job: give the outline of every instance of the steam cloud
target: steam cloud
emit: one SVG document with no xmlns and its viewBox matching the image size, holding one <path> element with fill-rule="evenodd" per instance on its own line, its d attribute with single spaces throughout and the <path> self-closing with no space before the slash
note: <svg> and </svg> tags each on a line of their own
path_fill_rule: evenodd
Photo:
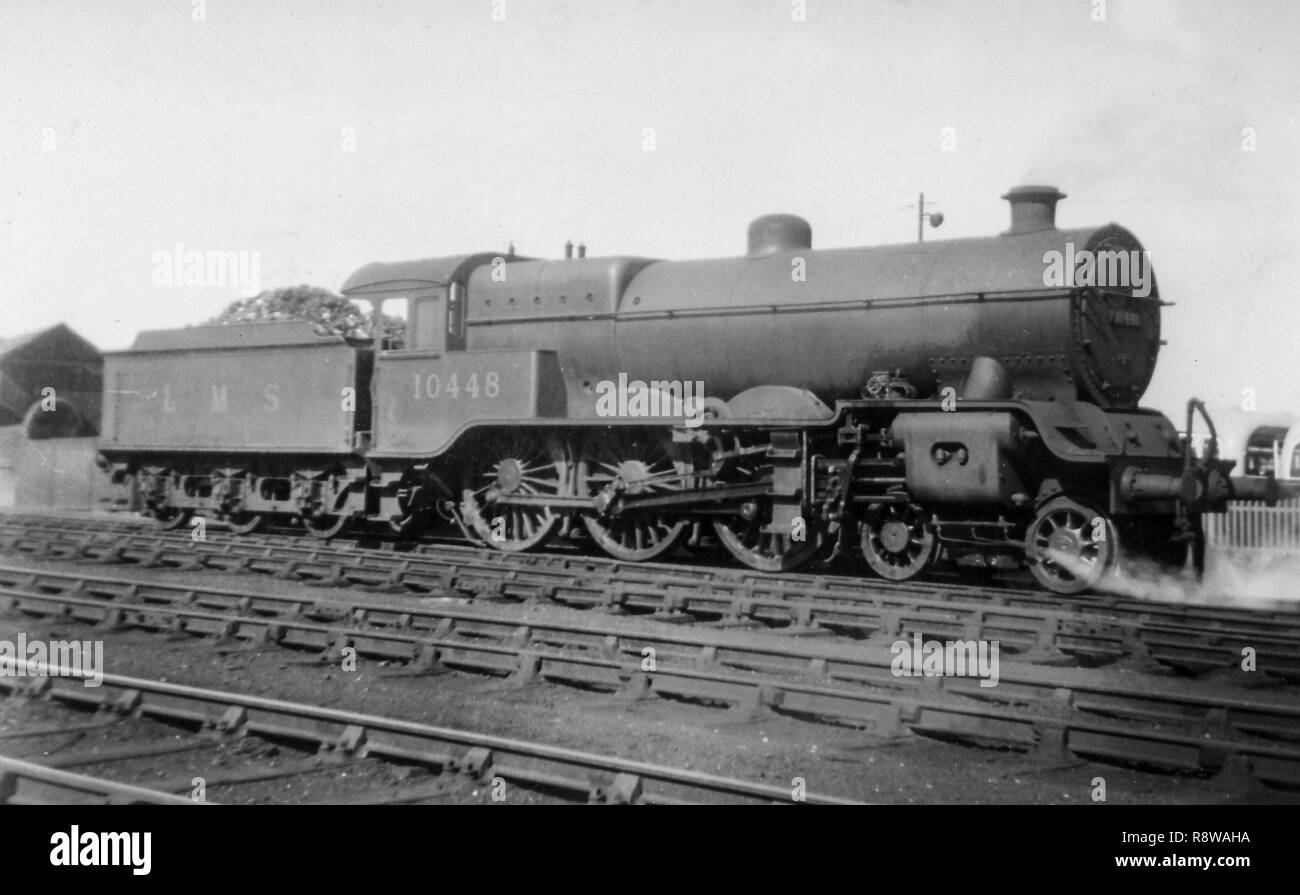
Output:
<svg viewBox="0 0 1300 895">
<path fill-rule="evenodd" d="M 1207 552 L 1206 571 L 1199 582 L 1191 573 L 1160 566 L 1149 559 L 1125 557 L 1117 572 L 1106 577 L 1096 588 L 1103 592 L 1145 600 L 1191 604 L 1265 608 L 1280 603 L 1300 603 L 1300 555 L 1280 552 L 1242 551 L 1211 547 Z"/>
</svg>

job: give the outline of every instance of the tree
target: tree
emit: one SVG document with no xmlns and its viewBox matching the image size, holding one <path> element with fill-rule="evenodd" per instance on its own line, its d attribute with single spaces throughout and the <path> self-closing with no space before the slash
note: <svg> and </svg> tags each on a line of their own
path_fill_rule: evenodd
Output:
<svg viewBox="0 0 1300 895">
<path fill-rule="evenodd" d="M 340 335 L 348 338 L 371 339 L 371 316 L 361 307 L 341 296 L 326 289 L 305 285 L 267 290 L 255 296 L 233 302 L 207 323 L 221 325 L 282 320 L 301 319 L 314 323 L 318 331 Z M 383 327 L 386 339 L 403 342 L 405 334 L 405 319 L 384 314 Z"/>
</svg>

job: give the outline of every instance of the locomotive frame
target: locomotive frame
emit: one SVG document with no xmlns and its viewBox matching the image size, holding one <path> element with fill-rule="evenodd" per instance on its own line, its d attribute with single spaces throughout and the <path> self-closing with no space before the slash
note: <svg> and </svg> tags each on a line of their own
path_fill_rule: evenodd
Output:
<svg viewBox="0 0 1300 895">
<path fill-rule="evenodd" d="M 857 550 L 875 575 L 899 582 L 923 573 L 941 557 L 984 569 L 1028 565 L 1045 588 L 1070 594 L 1096 585 L 1124 553 L 1204 566 L 1203 513 L 1223 511 L 1231 499 L 1277 499 L 1273 481 L 1234 479 L 1212 440 L 1199 458 L 1163 414 L 1135 406 L 1154 369 L 1161 299 L 1114 286 L 1040 286 L 1038 256 L 1075 237 L 1090 249 L 1141 250 L 1133 236 L 1115 225 L 1084 231 L 1056 231 L 1053 187 L 1012 190 L 1013 227 L 1001 237 L 903 249 L 813 252 L 808 224 L 785 214 L 754 222 L 746 257 L 715 262 L 665 262 L 627 257 L 541 261 L 491 253 L 365 266 L 341 290 L 381 314 L 386 300 L 408 299 L 408 345 L 364 344 L 317 334 L 304 322 L 143 333 L 131 350 L 107 356 L 103 465 L 129 493 L 126 501 L 172 528 L 203 512 L 246 534 L 273 520 L 294 520 L 313 536 L 328 538 L 363 520 L 412 536 L 442 523 L 470 540 L 512 552 L 537 548 L 580 525 L 600 549 L 627 562 L 658 559 L 711 528 L 725 550 L 753 569 L 783 571 Z M 696 368 L 724 386 L 703 404 L 704 419 L 600 416 L 593 383 L 630 368 L 662 391 Z M 705 338 L 660 358 L 665 336 L 707 319 L 759 333 L 749 344 L 765 345 L 794 324 L 827 344 L 833 362 L 802 368 L 777 352 L 737 367 L 714 355 L 745 347 L 745 334 Z M 817 288 L 793 291 L 783 276 L 800 261 L 817 269 Z M 885 272 L 859 297 L 841 293 L 865 271 Z M 1197 412 L 1214 431 L 1199 401 L 1188 403 L 1188 431 Z"/>
</svg>

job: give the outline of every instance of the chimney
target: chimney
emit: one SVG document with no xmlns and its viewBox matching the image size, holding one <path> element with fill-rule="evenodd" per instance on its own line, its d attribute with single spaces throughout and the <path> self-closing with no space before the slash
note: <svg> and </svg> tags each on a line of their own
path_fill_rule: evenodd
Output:
<svg viewBox="0 0 1300 895">
<path fill-rule="evenodd" d="M 567 240 L 564 245 L 565 259 L 571 259 L 573 255 L 574 244 L 571 240 Z"/>
<path fill-rule="evenodd" d="M 579 243 L 577 248 L 578 258 L 586 258 L 586 247 L 584 243 Z"/>
<path fill-rule="evenodd" d="M 760 258 L 786 251 L 793 251 L 811 248 L 812 231 L 809 222 L 802 218 L 791 214 L 770 214 L 754 219 L 748 227 L 747 254 L 749 258 Z"/>
<path fill-rule="evenodd" d="M 1053 186 L 1039 185 L 1026 185 L 1013 188 L 1001 197 L 1011 203 L 1011 228 L 1001 235 L 1016 235 L 1045 230 L 1055 229 L 1055 210 L 1057 202 L 1067 196 Z"/>
</svg>

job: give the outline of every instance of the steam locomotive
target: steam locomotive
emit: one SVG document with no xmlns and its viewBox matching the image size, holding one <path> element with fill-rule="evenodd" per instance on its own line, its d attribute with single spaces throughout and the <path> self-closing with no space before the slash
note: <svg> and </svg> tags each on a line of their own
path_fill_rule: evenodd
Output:
<svg viewBox="0 0 1300 895">
<path fill-rule="evenodd" d="M 1028 566 L 1043 586 L 1064 594 L 1091 588 L 1126 554 L 1203 564 L 1202 514 L 1224 511 L 1231 499 L 1275 499 L 1273 482 L 1233 477 L 1211 442 L 1199 457 L 1164 414 L 1137 406 L 1157 364 L 1162 303 L 1140 242 L 1118 224 L 1062 231 L 1055 226 L 1056 188 L 1026 185 L 1010 191 L 1011 227 L 997 236 L 866 248 L 813 249 L 809 223 L 785 213 L 754 220 L 743 257 L 675 262 L 630 256 L 535 259 L 491 252 L 363 266 L 341 290 L 380 314 L 389 299 L 407 300 L 405 344 L 322 335 L 304 321 L 141 332 L 131 349 L 107 356 L 101 463 L 138 506 L 165 526 L 183 526 L 194 513 L 225 520 L 238 533 L 289 520 L 321 539 L 366 522 L 412 536 L 438 524 L 507 552 L 540 548 L 558 534 L 582 531 L 612 557 L 650 561 L 709 531 L 740 563 L 777 572 L 858 551 L 873 572 L 893 581 L 911 579 L 941 559 L 984 570 Z"/>
</svg>

